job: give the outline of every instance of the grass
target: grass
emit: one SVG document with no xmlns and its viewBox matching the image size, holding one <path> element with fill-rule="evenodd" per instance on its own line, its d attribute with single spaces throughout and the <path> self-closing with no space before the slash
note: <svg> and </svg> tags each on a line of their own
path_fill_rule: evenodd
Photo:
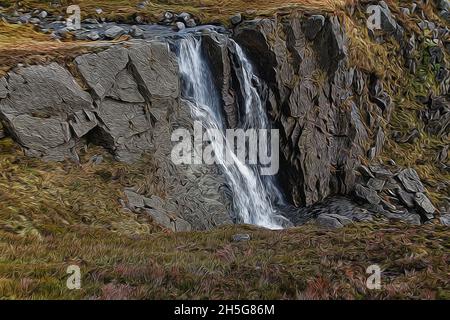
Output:
<svg viewBox="0 0 450 320">
<path fill-rule="evenodd" d="M 440 226 L 430 225 L 419 229 L 400 224 L 386 225 L 357 225 L 338 231 L 321 230 L 312 225 L 285 231 L 268 231 L 246 226 L 231 226 L 208 232 L 197 232 L 177 234 L 156 234 L 136 236 L 119 235 L 103 229 L 83 226 L 68 227 L 41 238 L 13 234 L 0 231 L 0 297 L 28 299 L 251 299 L 450 299 L 450 290 L 448 279 L 450 272 L 450 236 L 448 230 Z M 366 268 L 374 263 L 382 268 L 382 290 L 368 290 L 366 286 Z M 80 267 L 82 275 L 82 290 L 71 291 L 66 288 L 67 267 L 74 264 Z M 232 235 L 238 233 L 249 233 L 253 239 L 245 243 L 235 243 L 230 240 Z"/>
<path fill-rule="evenodd" d="M 241 12 L 250 17 L 255 16 L 268 15 L 272 16 L 275 12 L 288 11 L 295 9 L 305 9 L 315 11 L 325 11 L 332 12 L 343 8 L 348 1 L 342 0 L 264 0 L 254 1 L 250 4 L 247 0 L 224 0 L 219 3 L 214 0 L 157 0 L 149 1 L 148 5 L 142 9 L 138 9 L 138 4 L 144 2 L 141 0 L 132 0 L 128 1 L 120 0 L 76 0 L 70 1 L 64 0 L 60 1 L 61 6 L 57 7 L 52 7 L 48 5 L 48 1 L 30 0 L 13 1 L 5 0 L 1 0 L 0 4 L 8 8 L 15 8 L 20 1 L 20 7 L 27 9 L 44 9 L 56 14 L 63 14 L 67 6 L 71 4 L 76 4 L 80 6 L 83 17 L 97 17 L 95 9 L 100 8 L 103 10 L 102 16 L 109 19 L 124 21 L 128 21 L 138 14 L 146 17 L 149 22 L 158 22 L 162 14 L 167 11 L 179 13 L 184 12 L 189 12 L 193 14 L 204 22 L 227 22 L 231 15 Z"/>
<path fill-rule="evenodd" d="M 336 231 L 320 229 L 312 225 L 284 231 L 269 231 L 247 226 L 230 226 L 207 232 L 171 233 L 156 226 L 149 218 L 124 210 L 119 202 L 124 187 L 134 185 L 149 189 L 155 184 L 147 179 L 152 174 L 144 169 L 151 167 L 151 159 L 146 158 L 133 167 L 115 162 L 102 148 L 90 147 L 81 152 L 80 163 L 46 163 L 23 156 L 20 149 L 9 139 L 3 139 L 0 148 L 0 298 L 15 299 L 216 299 L 222 298 L 275 299 L 376 299 L 380 298 L 437 299 L 450 298 L 448 279 L 450 271 L 450 233 L 448 228 L 435 224 L 413 227 L 399 223 L 358 224 Z M 371 291 L 366 288 L 366 267 L 378 263 L 383 271 L 381 291 Z M 74 264 L 80 266 L 82 274 L 82 289 L 73 291 L 66 289 L 67 267 Z M 253 238 L 247 243 L 235 243 L 230 240 L 235 233 L 248 233 Z M 106 159 L 99 165 L 94 165 L 88 160 L 99 153 Z"/>
</svg>

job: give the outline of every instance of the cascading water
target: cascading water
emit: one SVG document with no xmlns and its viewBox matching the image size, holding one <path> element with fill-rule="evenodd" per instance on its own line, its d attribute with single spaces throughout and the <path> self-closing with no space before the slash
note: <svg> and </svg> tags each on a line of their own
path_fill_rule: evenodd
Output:
<svg viewBox="0 0 450 320">
<path fill-rule="evenodd" d="M 233 193 L 233 210 L 244 223 L 256 225 L 272 229 L 280 229 L 289 223 L 281 216 L 277 214 L 271 199 L 277 198 L 279 202 L 283 197 L 275 184 L 273 178 L 268 176 L 261 177 L 257 166 L 251 166 L 242 161 L 232 152 L 227 153 L 233 157 L 231 164 L 225 157 L 224 147 L 231 151 L 227 144 L 217 143 L 215 139 L 211 139 L 211 144 L 215 154 L 216 161 L 221 168 Z M 223 110 L 208 63 L 202 58 L 201 37 L 197 38 L 193 35 L 188 35 L 179 42 L 179 62 L 180 70 L 183 80 L 183 96 L 189 100 L 194 120 L 201 121 L 205 129 L 214 129 L 222 132 L 225 139 L 225 122 L 222 110 Z M 245 115 L 241 122 L 240 127 L 244 129 L 269 129 L 269 122 L 256 88 L 252 85 L 252 80 L 257 80 L 253 73 L 252 67 L 239 45 L 233 43 L 241 67 L 238 76 L 243 92 L 245 107 Z"/>
</svg>

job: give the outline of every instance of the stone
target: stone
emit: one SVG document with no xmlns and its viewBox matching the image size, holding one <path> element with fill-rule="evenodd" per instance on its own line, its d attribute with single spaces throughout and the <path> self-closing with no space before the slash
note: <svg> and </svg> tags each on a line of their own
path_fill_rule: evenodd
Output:
<svg viewBox="0 0 450 320">
<path fill-rule="evenodd" d="M 192 28 L 196 26 L 197 25 L 194 19 L 190 18 L 192 19 L 188 19 L 185 23 L 187 27 Z"/>
<path fill-rule="evenodd" d="M 105 32 L 105 36 L 109 39 L 115 39 L 126 33 L 126 32 L 122 27 L 116 26 L 115 26 L 108 28 Z"/>
<path fill-rule="evenodd" d="M 427 196 L 423 193 L 417 192 L 414 199 L 416 204 L 419 208 L 421 212 L 425 214 L 426 218 L 430 220 L 434 218 L 434 214 L 436 211 L 436 209 L 432 203 Z"/>
<path fill-rule="evenodd" d="M 92 31 L 90 32 L 85 36 L 90 40 L 95 41 L 96 41 L 100 39 L 100 36 L 98 32 L 96 31 Z"/>
<path fill-rule="evenodd" d="M 143 24 L 145 20 L 143 16 L 139 15 L 138 14 L 135 18 L 135 22 L 139 24 Z"/>
<path fill-rule="evenodd" d="M 38 16 L 40 19 L 45 19 L 48 15 L 48 13 L 44 10 L 40 12 Z"/>
<path fill-rule="evenodd" d="M 96 14 L 100 15 L 101 13 L 102 15 L 103 11 L 101 8 L 96 8 L 95 10 Z"/>
<path fill-rule="evenodd" d="M 235 26 L 241 23 L 243 19 L 242 14 L 240 13 L 238 13 L 230 17 L 230 20 L 231 24 Z"/>
<path fill-rule="evenodd" d="M 440 217 L 440 221 L 442 225 L 446 226 L 450 226 L 450 214 L 445 214 Z"/>
<path fill-rule="evenodd" d="M 397 178 L 402 184 L 406 190 L 412 193 L 421 193 L 425 192 L 425 188 L 421 182 L 419 177 L 417 173 L 414 169 L 410 168 L 401 171 L 397 176 Z"/>
<path fill-rule="evenodd" d="M 378 195 L 376 191 L 365 187 L 359 184 L 355 186 L 355 195 L 359 198 L 366 201 L 371 204 L 377 205 L 381 202 L 381 198 Z"/>
<path fill-rule="evenodd" d="M 75 63 L 79 72 L 85 81 L 94 92 L 99 99 L 104 99 L 111 90 L 116 82 L 116 77 L 127 65 L 129 60 L 127 50 L 123 48 L 112 48 L 95 54 L 88 54 L 80 56 L 75 59 Z"/>
<path fill-rule="evenodd" d="M 191 15 L 189 13 L 183 12 L 178 16 L 179 21 L 186 23 L 190 18 L 191 20 Z"/>
<path fill-rule="evenodd" d="M 414 198 L 415 198 L 414 194 L 408 193 L 401 189 L 398 189 L 397 192 L 399 198 L 404 205 L 411 209 L 415 207 Z"/>
<path fill-rule="evenodd" d="M 184 30 L 185 28 L 186 30 L 186 26 L 183 22 L 179 21 L 175 24 L 177 30 L 180 31 Z"/>
<path fill-rule="evenodd" d="M 135 26 L 132 26 L 130 31 L 130 35 L 135 38 L 143 38 L 144 33 L 143 30 L 138 27 L 134 25 Z"/>
<path fill-rule="evenodd" d="M 316 222 L 317 226 L 318 225 L 325 228 L 334 229 L 343 228 L 343 227 L 352 223 L 352 220 L 340 215 L 336 214 L 322 214 L 317 217 Z"/>
<path fill-rule="evenodd" d="M 34 66 L 18 68 L 14 72 L 10 72 L 6 81 L 7 96 L 0 100 L 0 113 L 5 125 L 25 151 L 30 156 L 42 157 L 46 160 L 62 161 L 67 158 L 78 159 L 73 147 L 77 140 L 77 136 L 72 134 L 71 129 L 72 124 L 75 133 L 89 131 L 95 124 L 92 119 L 92 113 L 94 108 L 92 99 L 89 94 L 83 91 L 72 76 L 66 69 L 55 63 L 44 66 Z M 5 96 L 2 92 L 5 88 L 5 80 L 1 80 L 0 84 L 0 95 Z"/>
<path fill-rule="evenodd" d="M 380 179 L 372 178 L 367 182 L 367 186 L 371 189 L 377 191 L 382 191 L 386 183 L 386 181 Z"/>
<path fill-rule="evenodd" d="M 145 209 L 145 212 L 151 216 L 154 221 L 155 222 L 160 225 L 170 230 L 175 231 L 175 225 L 170 217 L 164 212 L 158 211 L 160 210 L 149 209 Z"/>
<path fill-rule="evenodd" d="M 321 31 L 325 24 L 325 17 L 321 15 L 314 15 L 310 17 L 304 22 L 303 27 L 305 34 L 306 38 L 311 41 L 315 39 L 318 33 Z"/>
<path fill-rule="evenodd" d="M 232 242 L 246 242 L 251 240 L 251 236 L 248 234 L 236 234 L 232 236 Z"/>
<path fill-rule="evenodd" d="M 145 197 L 135 192 L 134 190 L 130 189 L 126 189 L 125 188 L 124 193 L 126 196 L 128 201 L 128 205 L 131 210 L 135 210 L 140 208 L 144 208 L 145 206 L 144 199 Z"/>
</svg>

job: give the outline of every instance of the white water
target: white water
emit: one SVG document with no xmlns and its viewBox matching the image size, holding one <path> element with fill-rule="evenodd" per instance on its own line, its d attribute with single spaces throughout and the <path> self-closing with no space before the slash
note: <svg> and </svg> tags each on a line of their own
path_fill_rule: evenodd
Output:
<svg viewBox="0 0 450 320">
<path fill-rule="evenodd" d="M 285 219 L 278 215 L 272 203 L 271 198 L 281 201 L 282 197 L 271 176 L 261 177 L 257 166 L 250 166 L 240 161 L 232 152 L 228 152 L 233 156 L 234 162 L 230 164 L 225 157 L 222 144 L 215 144 L 213 138 L 211 142 L 217 161 L 225 175 L 233 194 L 233 208 L 235 212 L 244 223 L 256 225 L 272 229 L 283 229 L 282 223 Z M 192 115 L 194 119 L 202 122 L 205 129 L 216 129 L 225 134 L 225 122 L 223 116 L 223 109 L 213 79 L 209 66 L 202 57 L 201 48 L 201 40 L 189 35 L 180 41 L 179 54 L 179 64 L 184 83 L 183 94 L 190 101 Z M 239 62 L 242 66 L 238 76 L 245 102 L 245 116 L 239 127 L 246 129 L 270 129 L 269 122 L 257 90 L 252 84 L 252 80 L 257 81 L 250 63 L 241 48 L 233 42 Z M 229 148 L 226 144 L 224 148 Z"/>
</svg>

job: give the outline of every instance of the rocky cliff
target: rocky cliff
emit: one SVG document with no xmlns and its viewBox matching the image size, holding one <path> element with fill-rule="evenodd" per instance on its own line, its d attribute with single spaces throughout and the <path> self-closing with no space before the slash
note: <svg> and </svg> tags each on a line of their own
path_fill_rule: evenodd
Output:
<svg viewBox="0 0 450 320">
<path fill-rule="evenodd" d="M 355 60 L 356 40 L 347 15 L 317 15 L 294 13 L 286 16 L 245 21 L 228 32 L 220 33 L 209 27 L 202 28 L 204 54 L 210 64 L 220 93 L 229 128 L 235 127 L 242 111 L 242 91 L 236 78 L 239 67 L 231 41 L 235 41 L 246 51 L 256 68 L 259 80 L 258 88 L 274 126 L 280 129 L 282 140 L 282 166 L 278 177 L 287 198 L 292 205 L 285 213 L 296 223 L 304 222 L 303 217 L 319 217 L 325 225 L 339 226 L 355 220 L 371 219 L 373 214 L 420 223 L 432 219 L 437 210 L 427 195 L 427 191 L 414 169 L 396 165 L 393 160 L 384 158 L 385 144 L 392 140 L 405 143 L 414 138 L 414 132 L 392 134 L 392 118 L 396 111 L 399 90 L 391 90 L 394 80 Z M 166 195 L 141 195 L 139 190 L 127 189 L 128 205 L 133 210 L 148 212 L 158 222 L 175 230 L 206 229 L 232 222 L 230 215 L 230 199 L 224 178 L 216 167 L 176 167 L 169 161 L 171 132 L 178 127 L 192 126 L 189 110 L 181 96 L 176 52 L 176 36 L 161 40 L 135 40 L 103 48 L 98 52 L 78 56 L 69 66 L 56 63 L 17 67 L 0 80 L 0 117 L 9 134 L 22 146 L 26 154 L 46 160 L 59 161 L 69 158 L 77 162 L 77 150 L 90 143 L 105 146 L 119 161 L 136 162 L 144 154 L 152 154 L 156 163 L 156 173 Z M 444 46 L 449 29 L 434 26 L 436 44 L 429 47 L 431 63 L 438 67 L 433 83 L 437 81 L 440 85 L 421 101 L 420 117 L 424 129 L 444 147 L 439 161 L 444 176 L 448 177 L 447 160 L 450 124 L 448 54 Z M 396 61 L 402 65 L 400 71 L 415 74 L 418 64 L 423 63 L 417 52 L 419 46 L 430 40 L 428 33 L 419 40 L 415 38 L 419 31 L 409 27 L 403 14 L 397 21 L 387 5 L 383 3 L 378 6 L 383 13 L 382 30 L 368 35 L 376 46 L 395 46 Z M 448 209 L 449 181 L 441 181 L 439 201 L 443 205 L 442 214 Z"/>
</svg>

